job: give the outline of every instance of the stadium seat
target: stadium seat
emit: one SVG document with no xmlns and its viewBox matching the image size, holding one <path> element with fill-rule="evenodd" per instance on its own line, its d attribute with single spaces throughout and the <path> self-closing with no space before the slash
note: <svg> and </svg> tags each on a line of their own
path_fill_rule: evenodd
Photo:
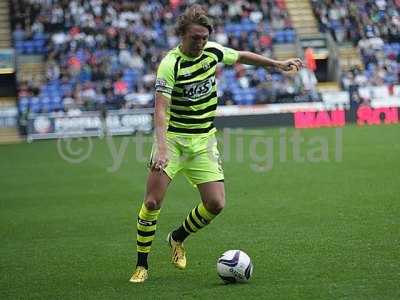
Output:
<svg viewBox="0 0 400 300">
<path fill-rule="evenodd" d="M 63 103 L 61 97 L 51 97 L 50 100 L 50 105 L 49 103 L 51 110 L 51 111 L 55 111 L 63 109 Z"/>
<path fill-rule="evenodd" d="M 42 54 L 45 64 L 47 61 L 46 54 L 50 49 L 56 53 L 55 57 L 63 77 L 67 77 L 68 84 L 63 84 L 58 80 L 46 81 L 40 91 L 40 98 L 47 98 L 61 97 L 75 91 L 76 85 L 89 82 L 101 91 L 103 82 L 92 80 L 94 64 L 99 65 L 106 61 L 108 74 L 107 80 L 115 81 L 118 76 L 122 73 L 122 79 L 127 83 L 128 91 L 132 92 L 139 81 L 147 74 L 154 74 L 158 62 L 171 45 L 167 45 L 178 36 L 174 36 L 171 41 L 169 35 L 173 28 L 170 24 L 161 18 L 150 18 L 153 23 L 148 20 L 142 23 L 142 16 L 139 14 L 134 17 L 129 32 L 135 33 L 134 38 L 123 35 L 118 36 L 119 26 L 105 26 L 100 19 L 95 22 L 99 32 L 92 32 L 84 27 L 79 21 L 72 19 L 64 31 L 61 27 L 56 29 L 43 26 L 45 32 L 36 32 L 30 40 L 14 40 L 16 52 L 20 54 Z M 257 1 L 253 3 L 237 15 L 223 15 L 220 23 L 228 37 L 228 43 L 236 41 L 231 37 L 236 37 L 240 45 L 244 45 L 248 50 L 259 49 L 263 52 L 273 50 L 271 43 L 295 43 L 296 36 L 293 29 L 278 28 L 271 40 L 271 18 L 278 18 L 282 21 L 287 15 L 287 9 L 284 0 L 276 1 L 272 0 L 269 4 L 282 11 L 264 15 L 257 23 L 253 21 L 253 16 L 257 16 L 263 9 Z M 235 90 L 238 103 L 254 103 L 254 92 L 247 90 L 241 92 L 235 69 L 227 67 L 218 79 L 221 90 Z M 141 52 L 141 56 L 144 61 L 144 70 L 137 70 L 123 66 L 119 60 L 119 48 L 122 43 L 130 49 Z M 32 21 L 41 23 L 43 19 L 50 18 L 55 11 L 52 7 L 54 1 L 39 1 L 44 8 L 38 11 L 38 15 Z M 75 56 L 82 66 L 76 75 L 69 71 L 65 61 Z M 157 10 L 165 5 L 149 5 L 151 16 L 164 14 Z M 266 80 L 266 74 L 262 68 L 254 68 L 258 80 Z M 77 34 L 87 35 L 86 37 L 78 40 L 74 47 L 68 47 L 69 41 L 79 36 Z M 22 32 L 22 36 L 30 36 L 36 30 Z M 116 12 L 113 22 L 117 23 L 121 12 Z M 100 47 L 93 47 L 89 39 L 99 43 Z M 260 40 L 260 30 L 265 36 Z M 32 4 L 28 1 L 26 5 L 32 8 Z M 92 11 L 86 11 L 91 18 Z M 55 103 L 51 101 L 52 107 L 56 107 Z M 143 32 L 144 39 L 138 34 Z M 250 80 L 250 74 L 244 74 Z M 171 14 L 175 19 L 175 11 Z M 81 6 L 80 0 L 77 6 Z M 106 2 L 103 6 L 109 6 Z M 170 6 L 166 2 L 165 7 Z M 65 6 L 59 9 L 64 10 Z"/>
<path fill-rule="evenodd" d="M 38 97 L 30 97 L 29 100 L 29 107 L 31 112 L 35 113 L 39 113 L 41 109 L 41 105 L 40 101 Z"/>
<path fill-rule="evenodd" d="M 18 54 L 22 54 L 24 51 L 24 45 L 23 41 L 16 41 L 15 44 L 15 49 Z"/>
<path fill-rule="evenodd" d="M 277 31 L 276 31 L 274 35 L 273 40 L 277 43 L 285 43 L 285 31 L 279 31 L 281 30 Z"/>
<path fill-rule="evenodd" d="M 37 39 L 32 41 L 35 53 L 44 53 L 44 50 L 45 40 L 41 39 Z"/>
<path fill-rule="evenodd" d="M 20 112 L 26 112 L 28 110 L 29 106 L 29 98 L 27 97 L 21 97 L 18 102 L 18 108 Z"/>
<path fill-rule="evenodd" d="M 40 100 L 40 108 L 41 112 L 49 112 L 51 111 L 50 106 L 50 98 L 48 97 L 41 97 Z"/>
<path fill-rule="evenodd" d="M 296 34 L 295 36 L 295 31 L 292 29 L 287 29 L 283 32 L 285 32 L 285 41 L 288 43 L 293 43 L 295 42 Z"/>
<path fill-rule="evenodd" d="M 35 47 L 33 41 L 29 40 L 27 40 L 23 42 L 24 48 L 23 52 L 27 54 L 31 54 L 35 53 Z"/>
</svg>

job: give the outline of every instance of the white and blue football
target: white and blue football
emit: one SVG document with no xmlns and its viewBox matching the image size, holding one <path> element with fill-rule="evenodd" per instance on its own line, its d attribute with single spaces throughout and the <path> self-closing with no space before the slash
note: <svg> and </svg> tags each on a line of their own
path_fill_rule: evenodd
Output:
<svg viewBox="0 0 400 300">
<path fill-rule="evenodd" d="M 217 272 L 219 276 L 225 283 L 229 283 L 246 282 L 251 278 L 253 270 L 253 265 L 249 256 L 244 252 L 240 250 L 228 250 L 218 259 L 217 264 Z"/>
</svg>

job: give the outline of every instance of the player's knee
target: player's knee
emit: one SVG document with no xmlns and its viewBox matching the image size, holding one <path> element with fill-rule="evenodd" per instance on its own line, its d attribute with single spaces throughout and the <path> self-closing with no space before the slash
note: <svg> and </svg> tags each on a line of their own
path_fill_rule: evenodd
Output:
<svg viewBox="0 0 400 300">
<path fill-rule="evenodd" d="M 224 209 L 225 203 L 218 203 L 216 204 L 215 205 L 213 211 L 214 214 L 218 214 Z"/>
<path fill-rule="evenodd" d="M 223 198 L 219 198 L 221 199 L 216 199 L 213 201 L 209 201 L 206 205 L 207 210 L 213 214 L 217 215 L 218 214 L 224 209 L 225 205 L 225 199 Z"/>
<path fill-rule="evenodd" d="M 145 199 L 144 203 L 145 207 L 149 210 L 156 210 L 160 208 L 160 206 L 161 200 L 158 201 L 158 199 L 150 197 L 149 197 Z"/>
</svg>

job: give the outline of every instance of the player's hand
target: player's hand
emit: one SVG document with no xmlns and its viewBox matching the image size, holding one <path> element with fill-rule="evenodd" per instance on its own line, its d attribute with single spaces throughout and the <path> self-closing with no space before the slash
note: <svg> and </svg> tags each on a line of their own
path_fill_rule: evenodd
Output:
<svg viewBox="0 0 400 300">
<path fill-rule="evenodd" d="M 167 167 L 169 159 L 167 149 L 161 148 L 163 149 L 159 149 L 154 158 L 151 168 L 152 171 L 156 171 L 160 172 L 165 168 Z"/>
<path fill-rule="evenodd" d="M 289 59 L 281 62 L 281 63 L 278 67 L 286 74 L 294 74 L 298 72 L 304 65 L 301 59 L 299 58 L 292 58 L 294 59 Z"/>
</svg>

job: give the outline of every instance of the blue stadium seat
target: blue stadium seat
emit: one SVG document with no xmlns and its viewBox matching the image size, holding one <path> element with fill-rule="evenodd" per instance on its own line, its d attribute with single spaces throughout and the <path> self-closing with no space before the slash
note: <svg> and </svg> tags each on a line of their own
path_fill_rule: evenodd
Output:
<svg viewBox="0 0 400 300">
<path fill-rule="evenodd" d="M 35 51 L 34 45 L 32 41 L 28 40 L 27 40 L 23 42 L 23 53 L 29 54 L 33 54 Z"/>
<path fill-rule="evenodd" d="M 84 70 L 82 70 L 79 75 L 79 81 L 83 83 L 91 80 L 91 74 L 88 72 Z"/>
<path fill-rule="evenodd" d="M 34 49 L 35 53 L 44 53 L 44 50 L 45 40 L 41 39 L 35 39 L 37 40 L 33 40 L 32 42 Z"/>
<path fill-rule="evenodd" d="M 282 74 L 276 73 L 275 73 L 270 76 L 272 76 L 272 80 L 275 81 L 281 81 L 283 78 Z"/>
<path fill-rule="evenodd" d="M 56 90 L 51 90 L 48 95 L 50 96 L 48 97 L 60 97 L 62 95 L 62 91 L 58 89 Z"/>
<path fill-rule="evenodd" d="M 295 31 L 292 29 L 287 29 L 283 32 L 285 32 L 285 40 L 287 43 L 291 43 L 295 42 Z"/>
<path fill-rule="evenodd" d="M 257 25 L 253 22 L 248 19 L 246 19 L 241 22 L 241 26 L 240 26 L 242 31 L 251 32 L 251 31 L 255 31 L 257 29 Z"/>
<path fill-rule="evenodd" d="M 232 34 L 237 37 L 240 37 L 242 32 L 242 29 L 240 24 L 235 24 L 234 26 L 234 30 Z"/>
<path fill-rule="evenodd" d="M 123 77 L 124 81 L 126 81 L 128 85 L 129 89 L 131 89 L 136 83 L 140 77 L 140 75 L 139 71 L 132 69 L 125 69 L 124 72 Z"/>
<path fill-rule="evenodd" d="M 30 111 L 35 113 L 39 113 L 41 109 L 41 105 L 40 101 L 38 97 L 32 97 L 29 99 L 29 103 Z"/>
<path fill-rule="evenodd" d="M 336 20 L 330 20 L 330 27 L 334 30 L 342 28 L 342 23 L 341 25 L 340 21 Z"/>
<path fill-rule="evenodd" d="M 387 44 L 387 43 L 383 45 L 383 50 L 386 56 L 388 54 L 392 51 L 392 46 L 391 44 Z"/>
<path fill-rule="evenodd" d="M 73 88 L 72 84 L 68 83 L 63 83 L 65 84 L 61 84 L 60 89 L 62 95 L 66 95 L 68 92 L 72 92 Z"/>
<path fill-rule="evenodd" d="M 232 95 L 233 101 L 237 104 L 239 104 L 241 100 L 241 94 L 236 92 L 233 92 Z"/>
<path fill-rule="evenodd" d="M 53 79 L 48 81 L 48 85 L 56 86 L 59 87 L 60 85 L 60 80 L 58 79 Z"/>
<path fill-rule="evenodd" d="M 250 104 L 254 104 L 256 100 L 257 90 L 256 88 L 250 88 L 249 91 L 249 98 Z"/>
<path fill-rule="evenodd" d="M 61 97 L 54 97 L 50 98 L 50 105 L 51 111 L 54 111 L 63 109 L 63 103 Z"/>
<path fill-rule="evenodd" d="M 277 43 L 284 43 L 285 41 L 285 32 L 283 31 L 276 31 L 274 35 L 273 40 Z"/>
<path fill-rule="evenodd" d="M 224 69 L 223 73 L 224 77 L 226 77 L 228 79 L 232 79 L 236 77 L 236 71 L 233 69 Z"/>
<path fill-rule="evenodd" d="M 271 27 L 269 23 L 265 22 L 264 23 L 264 33 L 265 33 L 269 34 L 271 31 Z"/>
<path fill-rule="evenodd" d="M 29 106 L 29 98 L 27 97 L 21 97 L 19 100 L 18 105 L 19 111 L 22 112 L 26 112 L 28 110 Z"/>
<path fill-rule="evenodd" d="M 60 88 L 59 85 L 51 84 L 47 86 L 47 89 L 48 93 L 54 93 L 58 92 Z"/>
<path fill-rule="evenodd" d="M 50 112 L 50 98 L 48 97 L 41 97 L 40 100 L 40 107 L 42 112 Z"/>
<path fill-rule="evenodd" d="M 400 43 L 392 43 L 391 46 L 394 51 L 397 55 L 400 53 Z"/>
<path fill-rule="evenodd" d="M 257 68 L 256 70 L 256 74 L 257 78 L 261 81 L 265 81 L 266 79 L 267 71 L 263 68 Z"/>
<path fill-rule="evenodd" d="M 42 32 L 36 32 L 33 36 L 34 41 L 36 39 L 42 39 L 46 40 L 47 38 L 47 34 L 46 34 Z"/>
<path fill-rule="evenodd" d="M 224 30 L 227 34 L 230 34 L 234 32 L 235 31 L 234 29 L 234 25 L 233 23 L 229 23 L 225 25 Z"/>
<path fill-rule="evenodd" d="M 24 45 L 23 41 L 16 41 L 15 44 L 15 50 L 16 50 L 18 54 L 22 54 L 24 51 Z"/>
<path fill-rule="evenodd" d="M 239 85 L 232 85 L 232 83 L 229 83 L 229 87 L 230 91 L 234 94 L 238 94 L 242 91 L 241 90 L 238 86 Z"/>
</svg>

